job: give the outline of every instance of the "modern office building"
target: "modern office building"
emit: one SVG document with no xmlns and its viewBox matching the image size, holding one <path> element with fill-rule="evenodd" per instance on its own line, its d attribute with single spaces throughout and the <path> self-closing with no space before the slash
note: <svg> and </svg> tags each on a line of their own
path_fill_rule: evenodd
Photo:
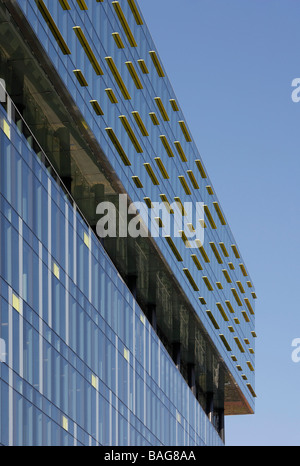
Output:
<svg viewBox="0 0 300 466">
<path fill-rule="evenodd" d="M 254 364 L 255 341 L 254 304 L 256 297 L 253 284 L 193 138 L 136 0 L 0 0 L 0 192 L 0 445 L 149 445 L 184 446 L 224 444 L 224 415 L 253 414 L 255 401 Z"/>
</svg>

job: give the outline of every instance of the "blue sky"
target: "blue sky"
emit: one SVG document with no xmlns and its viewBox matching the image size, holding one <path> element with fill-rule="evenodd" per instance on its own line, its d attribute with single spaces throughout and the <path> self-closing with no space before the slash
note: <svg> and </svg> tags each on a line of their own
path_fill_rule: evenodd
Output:
<svg viewBox="0 0 300 466">
<path fill-rule="evenodd" d="M 226 417 L 226 445 L 300 445 L 300 364 L 292 361 L 292 340 L 300 337 L 300 132 L 300 104 L 292 101 L 292 81 L 300 76 L 300 26 L 300 2 L 291 0 L 137 0 L 140 6 L 187 122 L 195 140 L 231 228 L 256 288 L 256 331 L 258 336 L 256 346 L 256 414 L 248 416 Z"/>
</svg>

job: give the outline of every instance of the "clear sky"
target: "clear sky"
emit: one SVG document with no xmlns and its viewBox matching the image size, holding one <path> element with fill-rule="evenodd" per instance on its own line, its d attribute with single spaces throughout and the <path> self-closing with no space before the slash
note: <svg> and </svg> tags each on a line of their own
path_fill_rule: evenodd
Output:
<svg viewBox="0 0 300 466">
<path fill-rule="evenodd" d="M 300 445 L 300 364 L 292 361 L 292 340 L 300 336 L 300 104 L 292 101 L 292 81 L 300 76 L 300 1 L 290 0 L 137 0 L 140 6 L 187 122 L 195 140 L 223 209 L 256 288 L 256 334 L 256 414 L 247 416 L 226 417 L 226 445 Z"/>
</svg>

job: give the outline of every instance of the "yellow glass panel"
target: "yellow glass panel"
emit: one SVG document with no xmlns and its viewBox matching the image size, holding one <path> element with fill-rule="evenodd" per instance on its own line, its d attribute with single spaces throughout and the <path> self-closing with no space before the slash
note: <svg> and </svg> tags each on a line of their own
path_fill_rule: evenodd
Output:
<svg viewBox="0 0 300 466">
<path fill-rule="evenodd" d="M 175 141 L 174 144 L 177 150 L 180 157 L 183 162 L 187 162 L 187 158 L 179 141 Z"/>
<path fill-rule="evenodd" d="M 171 208 L 170 203 L 166 195 L 164 194 L 160 194 L 160 197 L 163 202 L 165 207 L 167 210 L 169 214 L 174 214 L 174 210 L 172 209 Z"/>
<path fill-rule="evenodd" d="M 205 262 L 207 263 L 211 262 L 210 261 L 206 252 L 203 246 L 200 246 L 199 249 Z"/>
<path fill-rule="evenodd" d="M 68 419 L 64 416 L 62 416 L 62 426 L 64 430 L 68 431 Z"/>
<path fill-rule="evenodd" d="M 245 277 L 248 275 L 245 267 L 244 264 L 240 263 L 242 264 L 239 264 L 240 268 L 242 272 Z"/>
<path fill-rule="evenodd" d="M 219 244 L 225 257 L 229 257 L 229 255 L 224 243 L 222 242 L 219 243 Z"/>
<path fill-rule="evenodd" d="M 209 291 L 212 291 L 213 289 L 213 288 L 208 278 L 209 277 L 203 276 L 202 278 Z"/>
<path fill-rule="evenodd" d="M 165 236 L 165 238 L 174 255 L 179 262 L 182 262 L 183 260 L 173 241 L 171 237 L 169 236 Z"/>
<path fill-rule="evenodd" d="M 216 229 L 217 228 L 214 221 L 208 206 L 206 205 L 204 205 L 204 210 L 206 217 L 207 217 L 212 228 L 212 229 Z"/>
<path fill-rule="evenodd" d="M 180 121 L 178 122 L 185 138 L 187 142 L 191 142 L 192 140 L 185 123 L 184 121 Z"/>
<path fill-rule="evenodd" d="M 160 227 L 158 228 L 163 228 L 164 226 L 164 225 L 161 218 L 159 217 L 155 217 L 154 219 L 158 225 Z"/>
<path fill-rule="evenodd" d="M 137 44 L 131 30 L 123 12 L 123 11 L 118 1 L 113 1 L 112 4 L 114 8 L 120 22 L 127 37 L 129 43 L 132 47 L 136 47 L 138 45 Z"/>
<path fill-rule="evenodd" d="M 244 298 L 244 300 L 250 313 L 250 314 L 254 315 L 254 311 L 252 307 L 248 298 Z"/>
<path fill-rule="evenodd" d="M 163 77 L 165 76 L 161 65 L 159 60 L 155 51 L 150 51 L 149 53 L 150 55 L 157 72 L 157 73 L 159 77 Z"/>
<path fill-rule="evenodd" d="M 8 139 L 10 139 L 10 127 L 9 123 L 5 120 L 3 120 L 3 130 Z"/>
<path fill-rule="evenodd" d="M 149 72 L 146 64 L 144 60 L 143 59 L 139 59 L 138 62 L 142 72 L 145 74 L 149 74 Z"/>
<path fill-rule="evenodd" d="M 154 185 L 159 185 L 159 182 L 150 164 L 148 163 L 144 163 L 144 166 L 151 180 Z"/>
<path fill-rule="evenodd" d="M 73 70 L 73 72 L 75 75 L 80 85 L 80 86 L 85 87 L 89 86 L 81 70 L 77 69 L 75 70 Z"/>
<path fill-rule="evenodd" d="M 174 157 L 174 155 L 171 148 L 169 143 L 165 135 L 161 135 L 159 136 L 162 143 L 169 157 Z"/>
<path fill-rule="evenodd" d="M 231 301 L 226 300 L 225 303 L 227 306 L 227 307 L 231 313 L 234 313 L 234 310 L 230 302 Z"/>
<path fill-rule="evenodd" d="M 153 205 L 150 198 L 149 197 L 145 197 L 144 200 L 148 208 L 152 208 L 153 206 Z"/>
<path fill-rule="evenodd" d="M 73 29 L 90 62 L 94 69 L 97 75 L 103 75 L 103 72 L 96 57 L 93 52 L 91 47 L 83 31 L 80 26 L 74 26 Z"/>
<path fill-rule="evenodd" d="M 221 303 L 216 303 L 216 305 L 218 308 L 218 309 L 224 320 L 225 321 L 229 321 L 228 317 L 227 316 L 225 311 L 224 310 L 223 305 L 222 307 Z"/>
<path fill-rule="evenodd" d="M 191 285 L 195 291 L 199 291 L 199 289 L 193 278 L 191 274 L 187 268 L 184 268 L 183 271 L 188 279 Z"/>
<path fill-rule="evenodd" d="M 195 162 L 202 178 L 206 178 L 207 177 L 203 166 L 200 160 L 196 160 Z"/>
<path fill-rule="evenodd" d="M 57 42 L 63 54 L 66 55 L 71 54 L 70 50 L 67 45 L 60 32 L 49 11 L 46 6 L 43 0 L 36 0 L 37 6 L 49 28 L 54 38 Z"/>
<path fill-rule="evenodd" d="M 131 98 L 122 78 L 118 70 L 112 57 L 108 56 L 109 57 L 105 57 L 105 59 L 114 78 L 119 87 L 122 94 L 125 100 L 130 100 Z"/>
<path fill-rule="evenodd" d="M 137 188 L 143 188 L 143 185 L 138 176 L 132 176 L 132 180 L 133 180 Z"/>
<path fill-rule="evenodd" d="M 90 240 L 88 235 L 85 231 L 84 233 L 84 241 L 85 245 L 89 248 L 90 246 Z"/>
<path fill-rule="evenodd" d="M 173 111 L 179 111 L 179 108 L 175 99 L 170 99 L 170 103 L 172 107 Z"/>
<path fill-rule="evenodd" d="M 244 289 L 241 282 L 239 281 L 236 282 L 238 286 L 241 293 L 245 293 Z"/>
<path fill-rule="evenodd" d="M 192 254 L 191 256 L 198 270 L 203 270 L 203 269 L 199 260 L 195 254 Z"/>
<path fill-rule="evenodd" d="M 193 170 L 188 170 L 187 173 L 194 188 L 195 189 L 199 189 L 199 185 L 198 184 L 194 174 L 192 171 Z"/>
<path fill-rule="evenodd" d="M 98 380 L 97 376 L 96 376 L 93 374 L 92 373 L 91 379 L 91 383 L 93 387 L 97 389 L 98 387 Z"/>
<path fill-rule="evenodd" d="M 141 16 L 136 5 L 134 0 L 128 0 L 128 4 L 129 4 L 131 10 L 137 24 L 138 25 L 143 25 L 142 17 Z"/>
<path fill-rule="evenodd" d="M 137 153 L 141 153 L 144 151 L 143 150 L 131 126 L 125 115 L 118 116 L 122 123 L 122 124 L 130 139 Z"/>
<path fill-rule="evenodd" d="M 155 160 L 162 175 L 164 179 L 169 179 L 169 176 L 167 171 L 161 159 L 159 158 L 161 157 L 156 157 Z"/>
<path fill-rule="evenodd" d="M 160 97 L 155 97 L 155 99 L 154 99 L 161 114 L 164 120 L 165 121 L 169 121 L 169 117 L 164 106 Z"/>
<path fill-rule="evenodd" d="M 233 249 L 234 254 L 237 259 L 241 257 L 240 256 L 236 245 L 231 245 L 232 251 Z"/>
<path fill-rule="evenodd" d="M 147 136 L 149 135 L 146 128 L 138 111 L 133 111 L 132 114 L 143 136 Z"/>
<path fill-rule="evenodd" d="M 223 263 L 222 259 L 218 251 L 217 247 L 214 242 L 211 242 L 209 243 L 214 254 L 216 258 L 218 263 L 221 264 Z"/>
<path fill-rule="evenodd" d="M 19 312 L 20 310 L 20 301 L 18 297 L 14 294 L 12 296 L 12 304 L 13 308 Z"/>
<path fill-rule="evenodd" d="M 174 197 L 174 199 L 176 203 L 177 208 L 180 210 L 182 215 L 184 216 L 188 215 L 187 214 L 184 208 L 184 205 L 179 197 Z"/>
<path fill-rule="evenodd" d="M 215 329 L 219 329 L 220 328 L 215 319 L 211 311 L 209 310 L 206 311 L 206 312 L 212 323 L 215 328 Z"/>
<path fill-rule="evenodd" d="M 57 279 L 59 279 L 60 273 L 59 267 L 58 267 L 56 263 L 54 263 L 53 266 L 53 272 Z"/>
<path fill-rule="evenodd" d="M 238 337 L 234 337 L 234 339 L 238 347 L 243 354 L 245 351 Z"/>
<path fill-rule="evenodd" d="M 158 119 L 155 113 L 154 112 L 150 112 L 149 115 L 152 121 L 153 125 L 157 126 L 158 125 L 160 124 Z"/>
<path fill-rule="evenodd" d="M 250 322 L 250 320 L 246 312 L 247 311 L 242 310 L 244 311 L 241 311 L 242 314 L 246 322 Z"/>
<path fill-rule="evenodd" d="M 67 0 L 59 0 L 59 2 L 63 10 L 69 10 L 71 9 L 69 4 Z"/>
<path fill-rule="evenodd" d="M 114 32 L 113 34 L 112 32 L 112 35 L 115 41 L 118 48 L 121 49 L 125 48 L 124 44 L 120 35 L 118 32 Z"/>
<path fill-rule="evenodd" d="M 182 175 L 178 176 L 178 177 L 184 190 L 187 195 L 191 195 L 191 192 L 189 187 L 183 175 Z"/>
<path fill-rule="evenodd" d="M 97 100 L 90 100 L 90 102 L 95 112 L 98 116 L 103 115 L 104 113 L 102 109 Z"/>
<path fill-rule="evenodd" d="M 242 306 L 242 303 L 235 288 L 231 288 L 232 293 L 236 301 L 239 306 Z"/>
<path fill-rule="evenodd" d="M 125 63 L 131 76 L 134 83 L 137 89 L 143 89 L 143 87 L 139 77 L 132 62 L 130 61 L 128 61 Z"/>
<path fill-rule="evenodd" d="M 222 225 L 226 225 L 226 221 L 225 220 L 222 212 L 220 208 L 218 203 L 217 202 L 213 202 L 213 204 L 217 213 L 218 216 Z"/>
<path fill-rule="evenodd" d="M 227 282 L 229 283 L 233 282 L 232 281 L 228 272 L 226 269 L 223 269 L 222 271 L 225 277 Z"/>
<path fill-rule="evenodd" d="M 85 0 L 77 0 L 77 2 L 81 10 L 88 10 L 88 8 L 86 4 Z"/>
<path fill-rule="evenodd" d="M 227 350 L 227 351 L 231 351 L 231 348 L 226 339 L 224 335 L 222 334 L 219 335 L 224 345 Z"/>
<path fill-rule="evenodd" d="M 115 134 L 111 127 L 107 127 L 109 128 L 105 128 L 106 131 L 111 140 L 119 154 L 125 166 L 130 166 L 131 164 L 125 152 Z"/>
<path fill-rule="evenodd" d="M 124 352 L 123 355 L 124 353 L 124 357 L 128 362 L 129 360 L 129 350 L 126 348 L 124 348 Z"/>
<path fill-rule="evenodd" d="M 112 89 L 111 88 L 107 88 L 106 90 L 105 88 L 105 92 L 106 92 L 109 99 L 111 103 L 116 104 L 114 103 L 118 103 L 118 101 Z"/>
<path fill-rule="evenodd" d="M 249 390 L 253 397 L 256 397 L 257 396 L 254 391 L 252 386 L 250 386 L 252 385 L 248 383 L 247 386 Z"/>
</svg>

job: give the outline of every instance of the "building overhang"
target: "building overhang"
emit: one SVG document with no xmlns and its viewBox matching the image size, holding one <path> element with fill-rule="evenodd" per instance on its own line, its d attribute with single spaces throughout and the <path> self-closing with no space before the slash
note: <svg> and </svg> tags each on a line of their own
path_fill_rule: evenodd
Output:
<svg viewBox="0 0 300 466">
<path fill-rule="evenodd" d="M 125 189 L 93 133 L 89 128 L 67 89 L 40 44 L 15 0 L 4 0 L 0 8 L 0 50 L 5 58 L 7 66 L 7 89 L 13 100 L 23 113 L 24 117 L 35 137 L 65 184 L 70 179 L 69 188 L 72 196 L 89 225 L 95 230 L 96 220 L 96 205 L 103 200 L 109 200 L 117 206 L 119 194 L 127 194 Z M 104 239 L 102 243 L 123 278 L 131 289 L 147 317 L 151 320 L 151 307 L 155 306 L 157 330 L 161 339 L 171 355 L 173 344 L 179 344 L 182 362 L 181 369 L 183 375 L 187 380 L 187 366 L 194 365 L 196 379 L 203 392 L 214 392 L 216 407 L 224 407 L 225 415 L 252 414 L 253 410 L 247 398 L 233 376 L 230 369 L 215 346 L 208 332 L 193 307 L 185 291 L 174 275 L 155 239 L 149 235 L 144 238 L 114 238 Z M 9 85 L 9 73 L 22 75 L 25 92 L 22 96 Z M 45 139 L 45 131 L 49 131 L 59 142 L 54 150 L 49 148 Z M 129 279 L 134 278 L 134 287 Z M 67 164 L 61 162 L 67 160 Z"/>
</svg>

